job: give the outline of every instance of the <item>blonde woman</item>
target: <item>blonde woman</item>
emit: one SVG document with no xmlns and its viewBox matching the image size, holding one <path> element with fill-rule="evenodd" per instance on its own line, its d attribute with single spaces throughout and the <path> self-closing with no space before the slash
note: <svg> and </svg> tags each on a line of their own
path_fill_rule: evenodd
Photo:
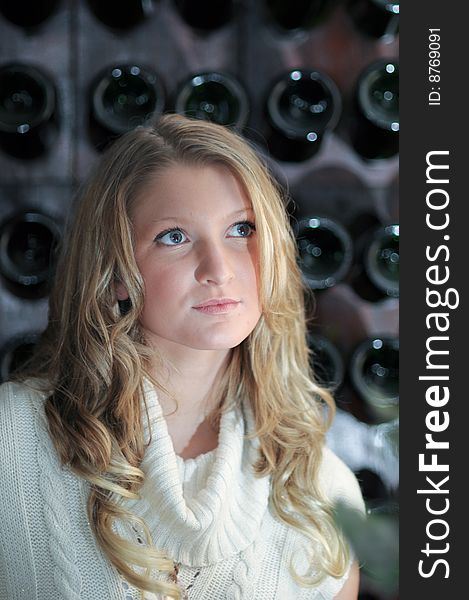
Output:
<svg viewBox="0 0 469 600">
<path fill-rule="evenodd" d="M 363 502 L 355 476 L 323 443 L 335 407 L 329 393 L 318 386 L 311 371 L 305 333 L 304 288 L 296 260 L 296 246 L 282 198 L 266 168 L 245 141 L 224 127 L 167 114 L 156 125 L 137 129 L 121 137 L 104 156 L 84 190 L 67 235 L 50 300 L 49 325 L 27 375 L 0 387 L 1 463 L 2 467 L 0 597 L 10 600 L 110 600 L 139 598 L 278 600 L 356 600 L 359 571 L 346 541 L 333 522 L 332 503 L 340 499 L 363 512 Z"/>
</svg>

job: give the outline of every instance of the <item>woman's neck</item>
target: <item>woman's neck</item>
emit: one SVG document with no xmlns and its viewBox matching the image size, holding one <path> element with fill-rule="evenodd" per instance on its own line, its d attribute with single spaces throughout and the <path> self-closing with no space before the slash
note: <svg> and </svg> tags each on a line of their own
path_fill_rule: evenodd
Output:
<svg viewBox="0 0 469 600">
<path fill-rule="evenodd" d="M 221 390 L 220 383 L 229 363 L 231 351 L 221 352 L 200 351 L 198 360 L 190 362 L 180 360 L 176 362 L 172 358 L 172 364 L 168 366 L 168 376 L 161 382 L 172 394 L 177 403 L 167 394 L 159 390 L 158 399 L 163 411 L 167 424 L 169 434 L 173 442 L 175 453 L 184 458 L 192 458 L 215 448 L 218 444 L 218 422 L 211 418 L 214 412 L 219 406 L 221 399 Z M 162 374 L 154 373 L 155 377 L 160 380 Z"/>
</svg>

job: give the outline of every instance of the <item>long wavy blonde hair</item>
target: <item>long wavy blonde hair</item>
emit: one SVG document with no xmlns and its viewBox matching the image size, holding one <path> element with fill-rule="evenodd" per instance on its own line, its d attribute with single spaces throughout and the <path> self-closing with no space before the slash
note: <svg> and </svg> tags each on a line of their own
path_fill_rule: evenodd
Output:
<svg viewBox="0 0 469 600">
<path fill-rule="evenodd" d="M 158 387 L 168 392 L 150 373 L 150 359 L 164 366 L 164 356 L 155 356 L 146 343 L 138 322 L 144 301 L 144 284 L 134 259 L 131 208 L 155 173 L 175 164 L 221 164 L 230 169 L 244 187 L 255 213 L 260 265 L 259 298 L 263 313 L 253 332 L 231 353 L 231 360 L 221 382 L 221 411 L 248 398 L 253 412 L 260 449 L 254 469 L 258 477 L 271 476 L 270 508 L 280 520 L 302 532 L 315 551 L 309 572 L 301 575 L 289 563 L 295 580 L 302 586 L 311 587 L 327 574 L 338 578 L 344 574 L 349 560 L 347 545 L 334 523 L 332 509 L 318 488 L 318 474 L 325 434 L 335 409 L 330 393 L 315 382 L 306 337 L 305 288 L 297 262 L 297 246 L 289 224 L 286 200 L 262 160 L 242 137 L 218 125 L 167 114 L 152 126 L 140 127 L 122 136 L 104 155 L 85 187 L 69 230 L 50 298 L 49 324 L 28 374 L 46 379 L 50 385 L 45 407 L 50 433 L 62 462 L 90 484 L 88 511 L 93 531 L 106 556 L 128 582 L 143 590 L 181 599 L 181 589 L 175 584 L 151 576 L 153 571 L 170 575 L 175 567 L 172 559 L 154 545 L 145 523 L 125 509 L 125 499 L 136 499 L 145 477 L 140 467 L 145 452 L 143 382 L 147 377 Z M 145 547 L 119 537 L 112 526 L 116 519 L 127 521 L 145 532 Z M 115 282 L 123 282 L 130 296 L 125 307 L 116 299 Z"/>
</svg>

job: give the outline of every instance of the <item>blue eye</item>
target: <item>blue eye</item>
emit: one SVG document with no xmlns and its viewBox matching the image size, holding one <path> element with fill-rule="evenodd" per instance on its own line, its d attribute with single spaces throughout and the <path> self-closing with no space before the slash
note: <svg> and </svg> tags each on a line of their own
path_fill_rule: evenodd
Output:
<svg viewBox="0 0 469 600">
<path fill-rule="evenodd" d="M 155 237 L 155 242 L 167 246 L 178 246 L 187 241 L 187 238 L 180 228 L 172 228 L 164 231 Z M 247 238 L 251 237 L 256 229 L 255 224 L 249 221 L 241 221 L 232 225 L 230 229 L 235 229 L 236 233 L 231 237 Z"/>
<path fill-rule="evenodd" d="M 241 237 L 249 237 L 253 234 L 256 229 L 254 223 L 253 223 L 249 221 L 244 221 L 236 223 L 231 227 L 236 229 L 238 233 L 245 231 L 238 236 Z"/>
<path fill-rule="evenodd" d="M 174 246 L 179 245 L 185 240 L 181 238 L 186 235 L 178 228 L 173 228 L 163 232 L 156 237 L 155 241 L 164 245 L 170 246 Z M 164 238 L 168 238 L 165 242 Z"/>
</svg>

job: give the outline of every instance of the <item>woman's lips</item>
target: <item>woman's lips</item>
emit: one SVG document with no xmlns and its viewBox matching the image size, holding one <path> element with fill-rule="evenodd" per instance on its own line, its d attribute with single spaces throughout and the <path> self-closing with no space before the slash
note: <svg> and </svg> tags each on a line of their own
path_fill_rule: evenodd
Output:
<svg viewBox="0 0 469 600">
<path fill-rule="evenodd" d="M 198 307 L 192 307 L 198 311 L 207 314 L 219 314 L 231 312 L 233 310 L 238 306 L 239 302 L 235 301 L 229 301 L 231 302 L 226 302 L 218 304 L 207 305 Z"/>
</svg>

